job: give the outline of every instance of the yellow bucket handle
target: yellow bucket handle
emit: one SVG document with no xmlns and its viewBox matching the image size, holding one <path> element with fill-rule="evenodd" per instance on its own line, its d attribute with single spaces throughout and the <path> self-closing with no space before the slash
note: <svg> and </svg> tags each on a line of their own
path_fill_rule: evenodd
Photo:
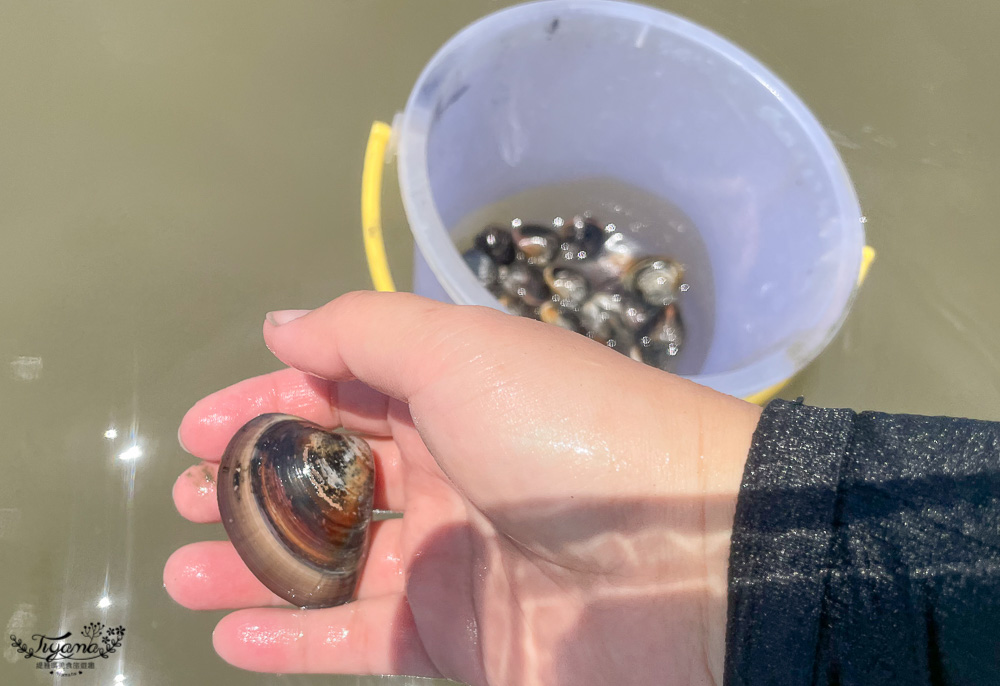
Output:
<svg viewBox="0 0 1000 686">
<path fill-rule="evenodd" d="M 369 270 L 375 289 L 384 292 L 396 292 L 387 258 L 381 223 L 381 193 L 384 167 L 387 162 L 386 151 L 392 132 L 391 126 L 385 122 L 375 121 L 372 125 L 366 149 L 362 176 L 361 197 L 361 214 L 364 244 Z"/>
<path fill-rule="evenodd" d="M 361 191 L 361 210 L 364 244 L 371 278 L 376 290 L 390 293 L 396 290 L 387 259 L 381 223 L 381 195 L 384 166 L 387 162 L 386 153 L 392 133 L 391 125 L 376 120 L 372 125 L 365 154 Z M 745 398 L 751 402 L 762 404 L 768 402 L 789 383 L 789 379 Z M 876 251 L 870 246 L 865 245 L 863 249 L 858 279 L 859 286 L 863 283 L 876 256 Z"/>
</svg>

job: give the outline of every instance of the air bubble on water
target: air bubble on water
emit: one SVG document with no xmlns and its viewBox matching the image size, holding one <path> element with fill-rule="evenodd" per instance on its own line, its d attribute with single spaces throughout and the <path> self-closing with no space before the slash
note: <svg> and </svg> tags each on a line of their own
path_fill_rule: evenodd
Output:
<svg viewBox="0 0 1000 686">
<path fill-rule="evenodd" d="M 613 233 L 617 231 L 617 226 L 613 223 L 608 223 L 605 228 L 606 233 Z"/>
<path fill-rule="evenodd" d="M 867 217 L 868 216 L 862 215 L 860 218 L 860 223 L 865 224 L 866 224 L 868 220 Z"/>
<path fill-rule="evenodd" d="M 682 292 L 686 292 L 690 289 L 690 285 L 686 283 L 684 283 L 679 286 L 679 290 Z"/>
<path fill-rule="evenodd" d="M 564 226 L 565 220 L 561 217 L 556 216 L 552 221 L 552 225 L 556 228 L 560 228 Z"/>
<path fill-rule="evenodd" d="M 513 228 L 517 228 L 521 226 L 523 221 L 519 218 L 515 218 L 511 220 L 511 227 Z"/>
</svg>

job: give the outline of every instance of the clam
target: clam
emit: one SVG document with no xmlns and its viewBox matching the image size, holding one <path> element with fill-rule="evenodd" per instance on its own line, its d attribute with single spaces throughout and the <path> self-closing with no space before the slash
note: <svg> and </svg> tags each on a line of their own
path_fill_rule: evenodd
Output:
<svg viewBox="0 0 1000 686">
<path fill-rule="evenodd" d="M 580 320 L 588 336 L 627 355 L 636 341 L 637 333 L 629 323 L 624 314 L 625 306 L 625 296 L 617 286 L 610 286 L 598 291 L 580 307 Z"/>
<path fill-rule="evenodd" d="M 564 308 L 553 302 L 550 301 L 543 304 L 539 309 L 539 317 L 541 321 L 558 326 L 565 329 L 583 334 L 584 330 L 580 322 L 579 316 L 574 311 Z"/>
<path fill-rule="evenodd" d="M 330 432 L 306 420 L 283 414 L 264 414 L 248 422 L 233 437 L 223 455 L 218 474 L 218 499 L 222 522 L 236 550 L 252 573 L 270 590 L 288 602 L 303 608 L 329 607 L 351 601 L 366 557 L 373 509 L 374 463 L 369 445 L 360 438 Z"/>
<path fill-rule="evenodd" d="M 544 267 L 556 257 L 559 251 L 562 240 L 556 229 L 535 225 L 518 224 L 513 230 L 514 241 L 519 251 L 523 253 L 529 263 Z"/>
<path fill-rule="evenodd" d="M 588 280 L 580 271 L 567 267 L 558 267 L 551 265 L 545 268 L 543 275 L 546 284 L 565 306 L 574 309 L 579 308 L 589 296 L 591 289 Z"/>
<path fill-rule="evenodd" d="M 657 317 L 662 309 L 650 306 L 641 298 L 631 293 L 626 292 L 622 296 L 620 303 L 620 316 L 623 322 L 634 332 L 641 335 L 653 322 Z"/>
<path fill-rule="evenodd" d="M 561 258 L 566 262 L 595 260 L 601 252 L 605 241 L 605 231 L 592 220 L 576 217 L 573 223 L 565 225 L 563 233 L 563 241 L 560 246 Z"/>
<path fill-rule="evenodd" d="M 595 257 L 601 250 L 606 239 L 605 230 L 591 219 L 576 217 L 573 226 L 573 236 L 582 251 L 590 257 Z"/>
<path fill-rule="evenodd" d="M 539 308 L 530 306 L 525 303 L 520 299 L 507 293 L 501 293 L 498 297 L 499 303 L 511 314 L 536 320 L 540 318 Z"/>
<path fill-rule="evenodd" d="M 625 327 L 619 325 L 615 326 L 611 337 L 604 340 L 603 342 L 605 346 L 613 349 L 626 355 L 630 355 L 630 351 L 635 347 L 635 336 Z"/>
<path fill-rule="evenodd" d="M 487 227 L 474 238 L 474 247 L 486 254 L 498 265 L 507 265 L 514 261 L 516 253 L 513 236 L 509 230 L 503 227 L 492 225 Z"/>
<path fill-rule="evenodd" d="M 679 291 L 684 275 L 683 267 L 677 262 L 668 258 L 656 257 L 648 257 L 635 261 L 626 272 L 624 282 L 625 286 L 638 294 L 650 305 L 661 306 L 666 306 L 674 302 Z"/>
<path fill-rule="evenodd" d="M 648 330 L 636 342 L 630 354 L 634 358 L 647 364 L 668 371 L 672 370 L 683 345 L 684 336 L 683 325 L 675 304 L 671 304 L 664 308 L 653 322 Z"/>
<path fill-rule="evenodd" d="M 550 299 L 550 293 L 540 270 L 524 262 L 515 262 L 505 271 L 500 285 L 508 295 L 518 298 L 530 307 L 538 307 L 544 302 Z"/>
<path fill-rule="evenodd" d="M 467 251 L 463 254 L 463 258 L 468 266 L 472 270 L 480 284 L 492 291 L 496 289 L 498 285 L 498 266 L 486 253 L 480 250 L 474 248 Z"/>
<path fill-rule="evenodd" d="M 580 315 L 581 322 L 592 337 L 601 340 L 607 340 L 615 337 L 615 330 L 620 324 L 622 293 L 610 290 L 602 290 L 595 293 L 581 306 Z"/>
<path fill-rule="evenodd" d="M 601 252 L 601 262 L 612 272 L 619 275 L 625 272 L 629 265 L 635 262 L 635 247 L 627 237 L 612 224 L 608 224 L 605 230 L 605 238 Z"/>
</svg>

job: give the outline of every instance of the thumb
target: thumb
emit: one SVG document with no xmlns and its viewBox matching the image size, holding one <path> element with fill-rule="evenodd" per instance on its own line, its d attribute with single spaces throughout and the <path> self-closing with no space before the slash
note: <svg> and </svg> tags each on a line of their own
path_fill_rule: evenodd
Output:
<svg viewBox="0 0 1000 686">
<path fill-rule="evenodd" d="M 444 354 L 440 347 L 450 340 L 455 348 L 461 347 L 457 329 L 470 327 L 470 317 L 503 317 L 500 313 L 482 308 L 462 308 L 461 324 L 457 315 L 458 308 L 407 293 L 380 293 L 359 291 L 346 294 L 315 310 L 309 311 L 283 311 L 268 313 L 263 330 L 265 342 L 275 356 L 289 366 L 319 377 L 339 381 L 356 379 L 391 397 L 408 402 L 456 360 L 454 354 Z"/>
</svg>

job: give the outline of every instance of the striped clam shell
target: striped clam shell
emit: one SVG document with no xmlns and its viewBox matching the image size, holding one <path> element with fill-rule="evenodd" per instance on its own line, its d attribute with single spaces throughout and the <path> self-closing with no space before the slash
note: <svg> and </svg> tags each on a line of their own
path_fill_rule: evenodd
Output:
<svg viewBox="0 0 1000 686">
<path fill-rule="evenodd" d="M 222 457 L 218 478 L 218 499 L 222 522 L 236 550 L 253 574 L 270 590 L 293 605 L 305 608 L 329 607 L 351 601 L 366 557 L 373 509 L 374 463 L 369 445 L 360 438 L 330 432 L 311 422 L 285 414 L 264 414 L 248 422 L 234 436 Z"/>
</svg>

